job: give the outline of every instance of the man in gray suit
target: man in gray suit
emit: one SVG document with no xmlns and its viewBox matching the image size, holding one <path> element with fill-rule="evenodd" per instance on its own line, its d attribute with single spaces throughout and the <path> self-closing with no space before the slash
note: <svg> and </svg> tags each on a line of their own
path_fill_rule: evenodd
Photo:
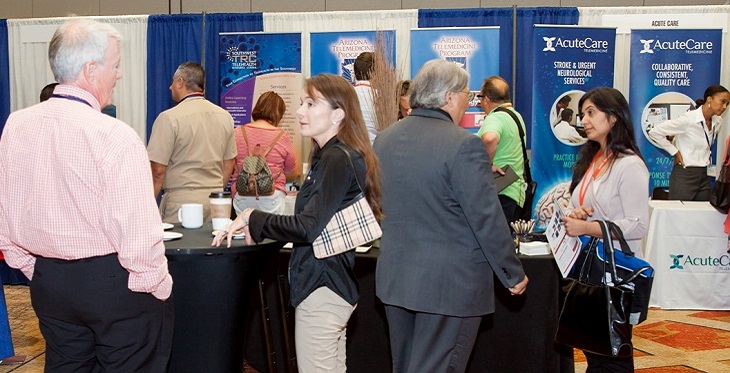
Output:
<svg viewBox="0 0 730 373">
<path fill-rule="evenodd" d="M 512 238 L 499 202 L 488 155 L 480 138 L 457 126 L 468 106 L 468 73 L 453 63 L 443 60 L 432 60 L 424 65 L 413 80 L 410 104 L 413 109 L 411 115 L 379 134 L 374 144 L 382 169 L 383 212 L 381 249 L 376 272 L 377 295 L 384 303 L 389 326 L 394 372 L 415 373 L 464 372 L 475 341 L 482 315 L 494 312 L 493 275 L 515 296 L 525 291 L 528 280 L 515 253 Z"/>
</svg>

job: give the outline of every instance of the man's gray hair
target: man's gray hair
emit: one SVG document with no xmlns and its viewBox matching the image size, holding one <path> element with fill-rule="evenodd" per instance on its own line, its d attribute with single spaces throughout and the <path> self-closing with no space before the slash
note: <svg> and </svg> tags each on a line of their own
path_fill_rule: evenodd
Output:
<svg viewBox="0 0 730 373">
<path fill-rule="evenodd" d="M 110 38 L 116 39 L 120 44 L 122 40 L 122 35 L 110 25 L 87 19 L 80 19 L 71 20 L 59 26 L 50 41 L 48 55 L 50 65 L 56 81 L 63 84 L 75 81 L 84 65 L 88 62 L 92 61 L 102 64 L 105 53 L 109 45 Z"/>
<path fill-rule="evenodd" d="M 418 72 L 412 82 L 410 89 L 411 91 L 410 104 L 412 108 L 440 108 L 446 105 L 446 94 L 450 91 L 462 91 L 468 84 L 469 76 L 467 72 L 455 63 L 440 59 L 436 59 L 427 62 Z"/>
<path fill-rule="evenodd" d="M 203 67 L 196 62 L 188 61 L 179 65 L 173 76 L 173 80 L 181 77 L 185 83 L 185 88 L 190 91 L 194 92 L 199 91 L 204 91 L 205 85 L 205 72 Z"/>
</svg>

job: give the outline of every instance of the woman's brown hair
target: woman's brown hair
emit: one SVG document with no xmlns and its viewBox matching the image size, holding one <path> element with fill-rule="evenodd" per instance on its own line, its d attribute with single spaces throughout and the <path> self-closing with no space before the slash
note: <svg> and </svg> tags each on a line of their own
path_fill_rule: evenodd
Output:
<svg viewBox="0 0 730 373">
<path fill-rule="evenodd" d="M 379 162 L 372 148 L 359 104 L 356 92 L 351 84 L 341 77 L 328 74 L 319 74 L 305 81 L 305 90 L 310 97 L 322 96 L 328 102 L 333 109 L 339 108 L 343 110 L 344 116 L 339 127 L 337 136 L 339 140 L 360 154 L 365 161 L 366 169 L 365 195 L 377 219 L 381 220 L 383 216 L 380 205 L 381 191 L 380 187 Z"/>
<path fill-rule="evenodd" d="M 253 120 L 265 120 L 274 126 L 278 127 L 281 120 L 286 110 L 286 105 L 283 99 L 276 93 L 272 91 L 267 91 L 260 96 L 256 103 L 255 107 L 253 108 L 251 116 Z"/>
</svg>

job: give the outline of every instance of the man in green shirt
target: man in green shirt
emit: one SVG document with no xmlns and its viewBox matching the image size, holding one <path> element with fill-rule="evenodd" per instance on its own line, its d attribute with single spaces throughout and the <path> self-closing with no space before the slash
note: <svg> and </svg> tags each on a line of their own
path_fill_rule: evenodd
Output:
<svg viewBox="0 0 730 373">
<path fill-rule="evenodd" d="M 503 210 L 508 223 L 517 220 L 525 201 L 524 161 L 523 157 L 522 144 L 519 137 L 519 131 L 516 123 L 508 113 L 494 109 L 503 108 L 512 112 L 516 115 L 524 134 L 525 130 L 524 121 L 521 116 L 512 106 L 510 102 L 509 85 L 504 79 L 498 76 L 493 76 L 485 79 L 479 96 L 482 109 L 487 114 L 477 134 L 484 143 L 492 161 L 492 172 L 504 175 L 503 167 L 508 166 L 518 175 L 518 179 L 499 192 L 498 196 Z"/>
</svg>

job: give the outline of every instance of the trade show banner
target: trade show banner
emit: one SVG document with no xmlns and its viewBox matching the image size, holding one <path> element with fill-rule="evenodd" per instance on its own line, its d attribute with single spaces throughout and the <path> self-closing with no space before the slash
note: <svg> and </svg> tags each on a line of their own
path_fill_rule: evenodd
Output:
<svg viewBox="0 0 730 373">
<path fill-rule="evenodd" d="M 695 99 L 702 98 L 706 88 L 720 82 L 722 29 L 674 29 L 670 30 L 631 30 L 631 47 L 629 103 L 633 117 L 637 143 L 650 172 L 649 192 L 658 187 L 668 187 L 670 174 L 673 167 L 673 157 L 658 147 L 648 138 L 648 133 L 655 125 L 670 119 L 675 119 L 684 113 L 695 108 Z M 715 147 L 713 147 L 713 163 L 715 158 Z M 715 139 L 707 139 L 711 142 Z"/>
<path fill-rule="evenodd" d="M 343 77 L 354 84 L 356 80 L 354 72 L 354 60 L 363 52 L 375 52 L 378 33 L 380 33 L 385 47 L 389 50 L 388 61 L 395 61 L 395 33 L 392 29 L 382 31 L 361 31 L 311 32 L 310 37 L 310 43 L 311 59 L 310 64 L 312 76 L 322 73 L 334 74 Z"/>
<path fill-rule="evenodd" d="M 533 179 L 538 183 L 533 210 L 537 229 L 545 229 L 557 203 L 566 208 L 570 195 L 568 191 L 577 154 L 587 139 L 580 121 L 578 103 L 583 94 L 595 87 L 604 86 L 613 86 L 616 33 L 615 28 L 591 28 L 583 27 L 535 25 L 534 32 L 535 55 L 533 89 L 531 168 Z"/>
<path fill-rule="evenodd" d="M 235 126 L 244 125 L 251 122 L 251 113 L 259 97 L 263 92 L 274 91 L 284 99 L 287 109 L 279 127 L 289 134 L 293 142 L 295 154 L 302 155 L 302 144 L 300 130 L 295 114 L 300 104 L 300 92 L 302 88 L 301 59 L 301 33 L 270 33 L 253 32 L 249 33 L 220 33 L 219 38 L 221 106 L 233 115 Z"/>
<path fill-rule="evenodd" d="M 456 63 L 469 73 L 470 105 L 459 126 L 476 133 L 480 126 L 484 116 L 479 100 L 476 96 L 479 92 L 485 78 L 495 75 L 499 75 L 499 39 L 500 31 L 499 27 L 452 27 L 448 28 L 428 28 L 411 30 L 411 73 L 414 77 L 419 69 L 428 61 L 434 59 L 443 59 Z"/>
</svg>

